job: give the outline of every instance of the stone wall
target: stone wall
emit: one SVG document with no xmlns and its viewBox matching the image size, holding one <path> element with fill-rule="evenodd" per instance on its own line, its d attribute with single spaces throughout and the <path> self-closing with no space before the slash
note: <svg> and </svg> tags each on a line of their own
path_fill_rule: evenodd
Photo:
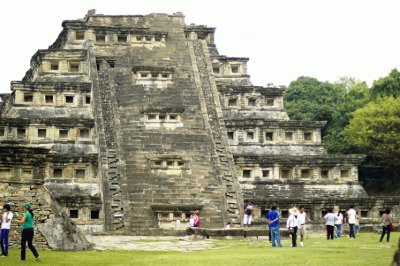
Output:
<svg viewBox="0 0 400 266">
<path fill-rule="evenodd" d="M 2 182 L 0 185 L 0 207 L 7 203 L 11 205 L 12 211 L 16 219 L 22 219 L 15 214 L 23 214 L 23 204 L 27 203 L 31 203 L 34 216 L 34 225 L 35 229 L 34 244 L 38 249 L 45 249 L 76 250 L 83 250 L 90 249 L 91 245 L 87 241 L 83 235 L 70 220 L 64 210 L 57 202 L 53 200 L 51 196 L 43 185 L 26 184 Z M 19 247 L 20 243 L 22 228 L 17 222 L 13 221 L 10 233 L 10 245 Z"/>
<path fill-rule="evenodd" d="M 10 183 L 0 183 L 0 207 L 7 203 L 10 204 L 15 217 L 17 217 L 15 213 L 23 214 L 23 209 L 22 205 L 25 203 L 31 203 L 34 214 L 35 228 L 40 224 L 55 216 L 50 206 L 46 200 L 47 197 L 46 192 L 41 185 L 11 183 Z M 14 221 L 10 232 L 10 244 L 14 246 L 20 246 L 20 242 L 22 227 Z M 47 249 L 48 247 L 47 242 L 43 235 L 36 229 L 34 237 L 34 243 L 41 249 Z"/>
</svg>

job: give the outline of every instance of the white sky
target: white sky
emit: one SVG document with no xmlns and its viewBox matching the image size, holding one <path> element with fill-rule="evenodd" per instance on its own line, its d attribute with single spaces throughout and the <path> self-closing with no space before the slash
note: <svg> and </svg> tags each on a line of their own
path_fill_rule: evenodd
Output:
<svg viewBox="0 0 400 266">
<path fill-rule="evenodd" d="M 400 1 L 396 0 L 250 0 L 243 1 L 225 0 L 125 0 L 67 0 L 63 1 L 47 0 L 14 0 L 0 2 L 1 55 L 0 72 L 0 93 L 10 92 L 10 81 L 21 80 L 28 69 L 31 56 L 39 49 L 45 49 L 52 44 L 62 29 L 61 24 L 63 20 L 83 18 L 88 9 L 96 9 L 97 14 L 114 15 L 130 15 L 156 13 L 173 13 L 179 11 L 184 13 L 186 24 L 195 23 L 217 28 L 215 38 L 218 50 L 223 55 L 243 57 L 249 57 L 248 70 L 254 85 L 264 85 L 270 83 L 285 85 L 303 75 L 311 76 L 323 81 L 335 82 L 340 76 L 349 76 L 366 81 L 370 86 L 374 80 L 388 74 L 391 69 L 400 67 Z"/>
</svg>

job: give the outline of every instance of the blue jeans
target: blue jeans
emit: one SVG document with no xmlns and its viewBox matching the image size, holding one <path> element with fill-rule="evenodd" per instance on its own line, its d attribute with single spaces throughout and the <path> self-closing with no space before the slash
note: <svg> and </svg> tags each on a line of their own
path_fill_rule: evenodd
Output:
<svg viewBox="0 0 400 266">
<path fill-rule="evenodd" d="M 359 233 L 360 229 L 360 225 L 355 225 L 355 234 L 357 235 Z"/>
<path fill-rule="evenodd" d="M 384 226 L 383 227 L 382 232 L 380 240 L 381 243 L 384 237 L 386 233 L 387 235 L 387 242 L 389 242 L 390 236 L 390 226 L 388 225 Z"/>
<path fill-rule="evenodd" d="M 355 238 L 355 225 L 353 224 L 349 224 L 350 230 L 349 237 L 351 238 Z"/>
<path fill-rule="evenodd" d="M 336 231 L 336 236 L 337 238 L 341 238 L 342 232 L 342 225 L 340 224 L 335 224 L 337 230 Z"/>
<path fill-rule="evenodd" d="M 278 248 L 279 247 L 282 247 L 281 243 L 279 227 L 270 227 L 271 235 L 272 247 L 276 247 L 276 246 L 275 239 L 277 243 Z"/>
<path fill-rule="evenodd" d="M 10 229 L 1 229 L 0 236 L 0 242 L 2 254 L 3 255 L 7 256 L 8 255 L 9 243 L 8 239 L 9 235 L 9 233 Z"/>
</svg>

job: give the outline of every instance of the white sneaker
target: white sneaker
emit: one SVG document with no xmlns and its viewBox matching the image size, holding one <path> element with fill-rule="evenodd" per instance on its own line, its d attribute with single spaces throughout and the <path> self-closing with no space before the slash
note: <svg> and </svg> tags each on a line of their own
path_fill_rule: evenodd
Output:
<svg viewBox="0 0 400 266">
<path fill-rule="evenodd" d="M 304 243 L 302 242 L 300 242 L 300 246 L 304 247 Z"/>
</svg>

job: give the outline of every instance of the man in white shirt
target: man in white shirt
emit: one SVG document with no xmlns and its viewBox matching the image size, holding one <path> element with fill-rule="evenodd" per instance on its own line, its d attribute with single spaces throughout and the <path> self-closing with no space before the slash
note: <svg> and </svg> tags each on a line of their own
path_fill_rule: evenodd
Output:
<svg viewBox="0 0 400 266">
<path fill-rule="evenodd" d="M 348 223 L 350 228 L 350 232 L 349 237 L 354 239 L 355 237 L 355 232 L 354 230 L 356 218 L 356 212 L 354 208 L 354 206 L 351 206 L 347 212 L 347 223 Z"/>
<path fill-rule="evenodd" d="M 326 219 L 327 238 L 329 241 L 330 239 L 333 240 L 334 238 L 334 226 L 335 216 L 332 210 L 333 209 L 328 209 L 328 211 L 326 215 L 325 214 L 324 219 Z"/>
<path fill-rule="evenodd" d="M 1 257 L 8 256 L 8 249 L 9 247 L 8 238 L 11 225 L 11 222 L 13 218 L 13 213 L 11 212 L 11 208 L 9 204 L 5 204 L 3 207 L 3 212 L 1 224 L 0 241 L 1 249 L 2 253 Z"/>
<path fill-rule="evenodd" d="M 290 209 L 289 210 L 290 215 L 287 221 L 287 227 L 292 237 L 292 247 L 296 247 L 297 246 L 296 242 L 297 238 L 297 231 L 300 226 L 298 218 L 299 212 L 297 208 L 295 207 L 294 207 Z"/>
<path fill-rule="evenodd" d="M 300 246 L 304 246 L 304 241 L 305 229 L 305 225 L 306 221 L 309 221 L 307 214 L 303 206 L 300 206 L 300 211 L 298 217 L 299 222 L 300 226 Z"/>
</svg>

